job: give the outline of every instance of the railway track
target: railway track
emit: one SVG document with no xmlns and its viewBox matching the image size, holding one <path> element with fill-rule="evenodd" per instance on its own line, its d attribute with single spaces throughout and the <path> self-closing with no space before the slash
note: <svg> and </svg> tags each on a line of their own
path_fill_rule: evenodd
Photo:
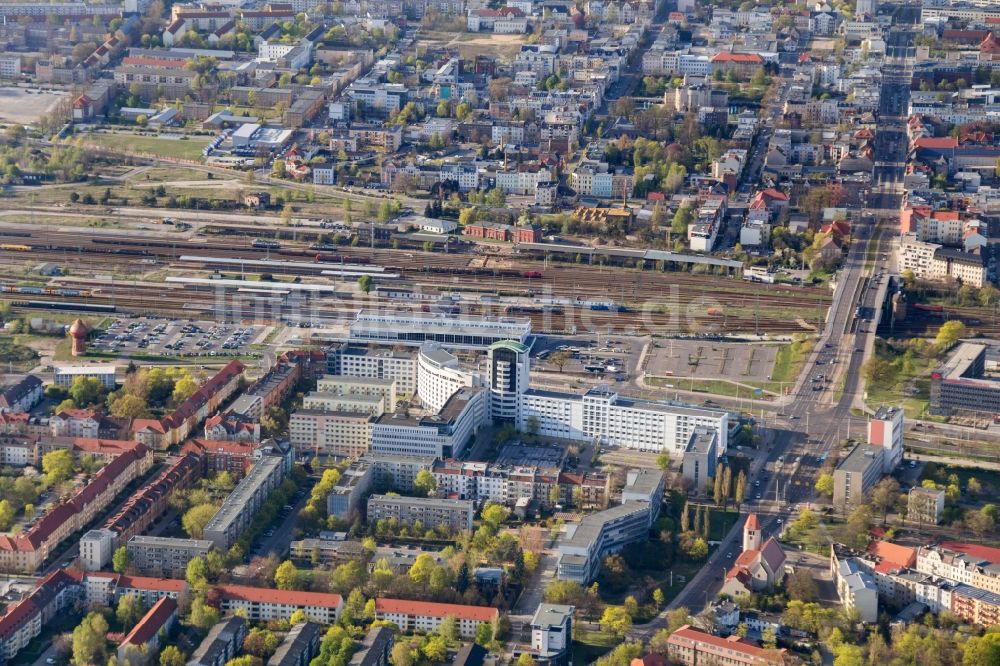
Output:
<svg viewBox="0 0 1000 666">
<path fill-rule="evenodd" d="M 475 289 L 468 300 L 475 300 L 474 294 L 502 293 L 570 301 L 560 306 L 564 312 L 518 313 L 531 319 L 536 329 L 557 331 L 614 330 L 663 335 L 704 331 L 734 332 L 761 331 L 784 334 L 809 330 L 797 320 L 812 319 L 829 304 L 829 296 L 819 288 L 774 286 L 718 277 L 603 267 L 598 268 L 527 261 L 505 261 L 502 267 L 477 269 L 484 272 L 469 276 L 470 263 L 480 255 L 432 253 L 339 246 L 335 253 L 400 272 L 410 287 L 446 291 Z M 229 238 L 227 243 L 134 237 L 100 232 L 83 236 L 70 232 L 47 230 L 25 232 L 0 229 L 0 243 L 31 245 L 31 251 L 0 251 L 0 273 L 14 272 L 13 279 L 23 279 L 24 262 L 52 262 L 71 265 L 74 272 L 122 271 L 123 257 L 134 258 L 125 264 L 138 272 L 152 269 L 153 264 L 186 270 L 234 270 L 234 265 L 203 263 L 198 267 L 172 264 L 182 253 L 233 259 L 265 259 L 307 262 L 317 253 L 307 247 L 289 246 L 269 250 L 253 247 L 248 239 Z M 113 304 L 121 310 L 211 314 L 218 306 L 215 290 L 184 289 L 184 296 L 165 295 L 164 290 L 108 285 L 92 297 L 94 303 Z M 301 273 L 310 274 L 341 265 L 323 262 L 308 267 L 252 267 L 245 272 Z M 572 304 L 576 299 L 629 304 L 640 311 L 623 312 L 597 311 Z M 504 314 L 503 309 L 486 303 L 462 302 L 466 314 Z M 346 311 L 321 304 L 314 307 L 317 317 L 341 317 Z M 764 313 L 776 310 L 788 312 L 787 317 Z M 353 301 L 350 312 L 365 305 Z"/>
</svg>

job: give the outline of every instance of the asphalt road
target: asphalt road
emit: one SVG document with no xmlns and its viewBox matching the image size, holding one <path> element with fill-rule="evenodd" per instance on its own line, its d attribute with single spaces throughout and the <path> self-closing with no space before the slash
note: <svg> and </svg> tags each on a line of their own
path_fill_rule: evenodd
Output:
<svg viewBox="0 0 1000 666">
<path fill-rule="evenodd" d="M 849 433 L 864 430 L 864 419 L 852 418 L 851 410 L 862 390 L 861 367 L 874 345 L 875 325 L 853 322 L 857 305 L 878 307 L 876 286 L 868 288 L 867 275 L 878 271 L 880 255 L 889 251 L 891 234 L 882 234 L 876 226 L 875 218 L 885 215 L 891 220 L 900 207 L 907 146 L 904 137 L 898 135 L 900 116 L 905 115 L 909 100 L 909 88 L 900 89 L 899 63 L 891 62 L 892 75 L 884 80 L 882 102 L 887 113 L 880 116 L 876 131 L 875 190 L 869 200 L 870 211 L 861 211 L 861 221 L 856 224 L 847 259 L 837 277 L 837 284 L 825 329 L 781 414 L 782 426 L 772 430 L 773 438 L 754 462 L 750 477 L 753 498 L 744 508 L 758 512 L 765 536 L 779 533 L 800 507 L 814 496 L 813 484 L 824 459 Z M 744 520 L 740 520 L 669 607 L 701 608 L 721 588 L 722 568 L 729 563 L 725 555 L 738 546 Z M 828 372 L 832 366 L 826 364 L 832 356 L 838 359 L 833 377 L 843 380 L 840 395 L 833 393 L 840 382 L 830 382 L 824 390 L 812 391 L 811 378 Z M 914 34 L 903 30 L 892 30 L 889 40 L 897 53 L 908 54 Z M 648 624 L 633 629 L 637 637 L 647 638 L 666 623 L 664 613 Z M 876 252 L 875 271 L 864 267 L 873 241 Z"/>
</svg>

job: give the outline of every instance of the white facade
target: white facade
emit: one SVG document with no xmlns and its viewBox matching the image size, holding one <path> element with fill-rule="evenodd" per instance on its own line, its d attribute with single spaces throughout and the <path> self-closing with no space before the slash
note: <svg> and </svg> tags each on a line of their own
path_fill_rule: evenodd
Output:
<svg viewBox="0 0 1000 666">
<path fill-rule="evenodd" d="M 426 408 L 435 413 L 439 412 L 453 395 L 462 388 L 476 385 L 474 374 L 461 370 L 458 359 L 434 343 L 428 343 L 421 347 L 417 360 L 418 372 L 417 393 Z"/>
<path fill-rule="evenodd" d="M 94 365 L 92 366 L 79 366 L 57 367 L 54 370 L 53 380 L 55 385 L 67 388 L 71 386 L 76 377 L 81 377 L 94 378 L 98 379 L 105 388 L 113 389 L 115 386 L 116 367 L 108 365 Z"/>
<path fill-rule="evenodd" d="M 371 451 L 377 453 L 448 458 L 457 456 L 488 418 L 487 394 L 486 390 L 468 387 L 462 389 L 451 397 L 439 414 L 422 418 L 413 418 L 398 414 L 383 414 L 373 426 Z"/>
<path fill-rule="evenodd" d="M 369 353 L 365 348 L 349 348 L 338 354 L 338 360 L 336 372 L 340 374 L 361 377 L 382 378 L 395 380 L 397 392 L 402 395 L 412 395 L 417 389 L 417 360 L 412 354 L 403 354 L 392 352 L 381 352 Z"/>
<path fill-rule="evenodd" d="M 80 560 L 85 571 L 99 571 L 112 561 L 116 533 L 111 530 L 102 528 L 90 530 L 79 540 Z"/>
<path fill-rule="evenodd" d="M 543 603 L 539 605 L 534 614 L 531 623 L 531 641 L 532 651 L 543 657 L 550 658 L 558 656 L 566 652 L 572 641 L 572 618 L 576 608 L 572 606 Z"/>
<path fill-rule="evenodd" d="M 540 435 L 580 441 L 597 440 L 604 444 L 654 452 L 665 450 L 673 454 L 683 455 L 694 429 L 700 426 L 715 431 L 718 437 L 718 455 L 723 455 L 727 449 L 728 413 L 718 410 L 704 409 L 688 405 L 640 401 L 622 398 L 615 393 L 599 389 L 593 389 L 582 396 L 545 391 L 528 391 L 520 395 L 517 423 L 518 430 L 527 431 L 529 419 L 536 419 Z"/>
</svg>

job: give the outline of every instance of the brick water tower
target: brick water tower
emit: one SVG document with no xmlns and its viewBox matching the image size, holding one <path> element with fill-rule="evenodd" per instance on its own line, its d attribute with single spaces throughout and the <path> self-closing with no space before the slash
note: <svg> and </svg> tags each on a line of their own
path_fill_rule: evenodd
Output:
<svg viewBox="0 0 1000 666">
<path fill-rule="evenodd" d="M 72 356 L 80 356 L 86 354 L 86 340 L 89 333 L 89 327 L 81 320 L 77 319 L 72 324 L 69 330 L 69 334 L 72 340 L 71 352 Z"/>
</svg>

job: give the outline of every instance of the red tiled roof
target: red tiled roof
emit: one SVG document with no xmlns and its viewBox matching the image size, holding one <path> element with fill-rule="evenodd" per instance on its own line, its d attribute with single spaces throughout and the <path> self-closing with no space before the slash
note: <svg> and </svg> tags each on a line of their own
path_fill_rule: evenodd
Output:
<svg viewBox="0 0 1000 666">
<path fill-rule="evenodd" d="M 942 149 L 955 148 L 959 145 L 957 139 L 953 137 L 924 137 L 917 139 L 914 143 L 915 148 L 921 148 Z"/>
<path fill-rule="evenodd" d="M 235 585 L 217 585 L 214 591 L 223 599 L 241 600 L 250 602 L 333 608 L 338 608 L 342 602 L 342 598 L 340 594 L 281 590 Z"/>
<path fill-rule="evenodd" d="M 759 530 L 760 526 L 759 519 L 756 513 L 752 513 L 748 515 L 744 528 L 744 529 L 749 530 Z"/>
<path fill-rule="evenodd" d="M 784 651 L 765 650 L 734 635 L 727 638 L 722 638 L 696 629 L 687 624 L 670 635 L 668 642 L 682 645 L 684 641 L 692 641 L 724 650 L 762 659 L 764 663 L 772 662 L 780 664 L 783 660 L 780 656 Z"/>
<path fill-rule="evenodd" d="M 731 62 L 744 63 L 763 64 L 763 59 L 759 54 L 753 53 L 739 53 L 724 51 L 718 53 L 712 57 L 711 62 Z"/>
<path fill-rule="evenodd" d="M 170 619 L 177 612 L 178 606 L 176 601 L 169 597 L 162 597 L 157 601 L 122 641 L 122 645 L 134 645 L 139 646 L 146 645 L 167 623 Z"/>
<path fill-rule="evenodd" d="M 376 603 L 376 614 L 399 614 L 409 616 L 418 616 L 439 617 L 454 616 L 459 619 L 489 622 L 498 615 L 498 609 L 490 607 L 464 605 L 382 598 L 377 598 Z"/>
<path fill-rule="evenodd" d="M 122 59 L 122 65 L 148 66 L 165 68 L 182 69 L 186 61 L 174 58 L 170 59 L 166 58 L 158 58 L 142 56 L 129 56 Z"/>
<path fill-rule="evenodd" d="M 868 552 L 884 561 L 890 562 L 900 568 L 913 567 L 916 561 L 916 549 L 904 546 L 887 541 L 879 540 L 869 544 L 868 548 Z"/>
<path fill-rule="evenodd" d="M 186 581 L 182 579 L 176 579 L 121 575 L 117 579 L 117 586 L 120 588 L 166 592 L 179 594 L 183 592 L 186 586 Z"/>
<path fill-rule="evenodd" d="M 0 550 L 34 551 L 40 547 L 55 531 L 75 514 L 82 511 L 87 505 L 108 488 L 114 479 L 125 471 L 133 463 L 150 454 L 149 450 L 142 444 L 136 444 L 133 448 L 119 455 L 97 472 L 87 485 L 77 490 L 69 500 L 61 503 L 50 510 L 27 532 L 12 538 L 6 535 L 0 536 Z"/>
<path fill-rule="evenodd" d="M 1000 564 L 1000 548 L 991 547 L 980 545 L 961 542 L 947 541 L 940 544 L 942 548 L 966 554 L 989 562 L 995 564 Z"/>
</svg>

